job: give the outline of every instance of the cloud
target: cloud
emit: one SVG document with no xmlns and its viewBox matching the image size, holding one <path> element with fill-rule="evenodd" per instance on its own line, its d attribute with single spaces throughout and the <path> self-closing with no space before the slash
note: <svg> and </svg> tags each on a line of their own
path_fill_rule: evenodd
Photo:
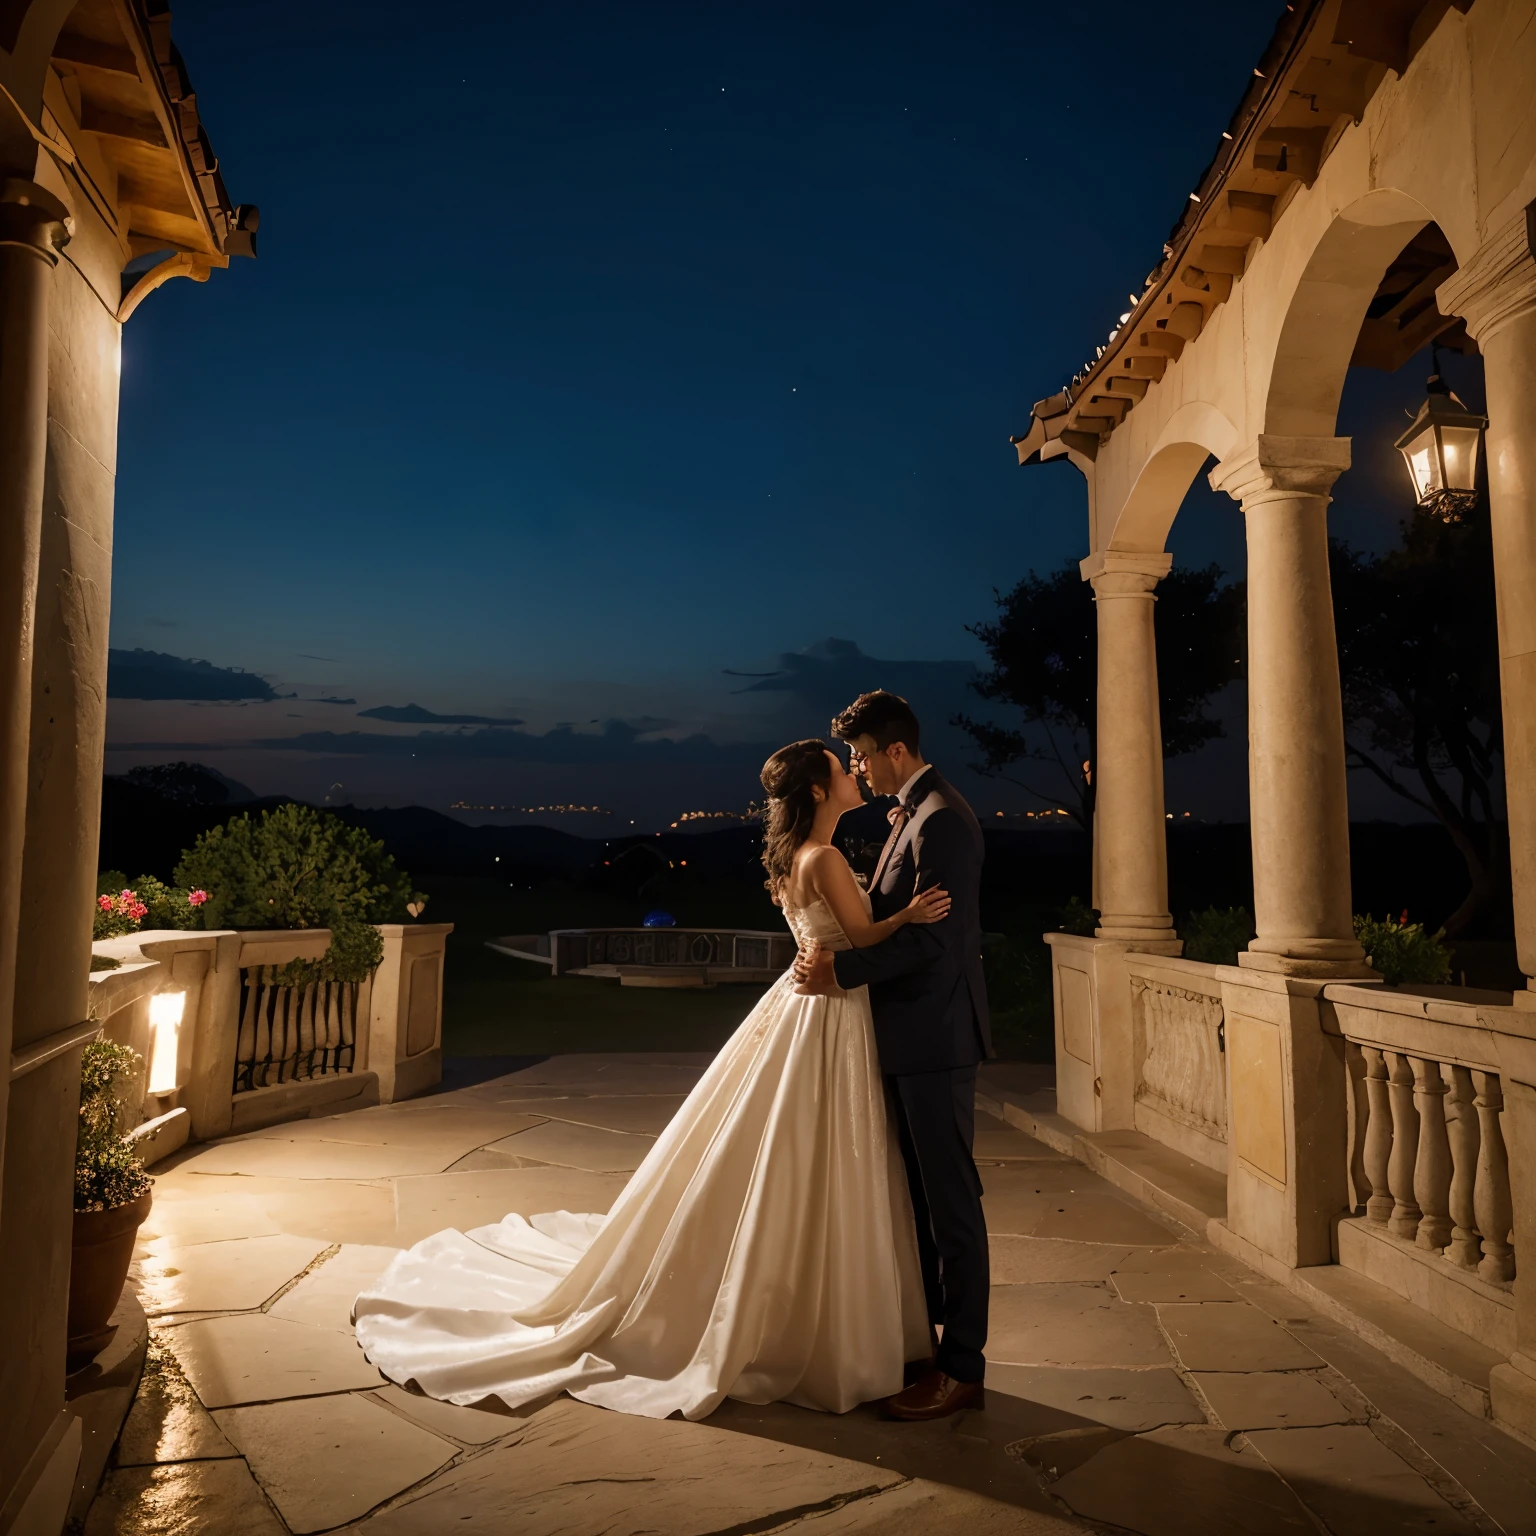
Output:
<svg viewBox="0 0 1536 1536">
<path fill-rule="evenodd" d="M 382 705 L 359 711 L 359 718 L 372 718 L 394 723 L 418 724 L 509 726 L 521 725 L 523 721 L 468 714 L 439 714 L 414 703 L 403 706 Z M 322 702 L 352 702 L 356 701 L 324 700 Z"/>
<path fill-rule="evenodd" d="M 824 733 L 831 718 L 863 692 L 881 688 L 907 698 L 927 728 L 941 735 L 954 712 L 976 708 L 976 697 L 969 684 L 980 674 L 974 663 L 960 660 L 920 661 L 879 659 L 866 655 L 855 642 L 831 637 L 796 652 L 781 654 L 776 670 L 767 673 L 726 671 L 729 676 L 754 680 L 734 692 L 742 694 L 778 693 L 792 696 L 784 702 L 801 718 L 818 722 L 816 728 Z"/>
<path fill-rule="evenodd" d="M 600 732 L 579 732 L 565 724 L 540 735 L 501 726 L 473 730 L 425 731 L 407 735 L 361 732 L 318 731 L 242 743 L 247 749 L 279 750 L 342 755 L 410 757 L 421 759 L 492 759 L 515 762 L 572 765 L 654 762 L 759 766 L 774 747 L 760 743 L 721 744 L 698 732 L 683 738 L 643 738 L 634 721 L 606 720 Z M 116 746 L 114 750 L 164 750 L 163 746 L 147 743 Z"/>
<path fill-rule="evenodd" d="M 190 659 L 138 648 L 130 650 L 109 649 L 107 697 L 120 699 L 212 701 L 251 700 L 269 701 L 279 697 L 265 679 L 237 668 L 221 668 L 204 660 Z"/>
</svg>

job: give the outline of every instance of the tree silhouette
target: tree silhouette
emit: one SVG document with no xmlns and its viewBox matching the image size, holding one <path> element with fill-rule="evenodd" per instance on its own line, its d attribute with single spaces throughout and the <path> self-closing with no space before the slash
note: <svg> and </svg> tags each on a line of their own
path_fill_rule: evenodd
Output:
<svg viewBox="0 0 1536 1536">
<path fill-rule="evenodd" d="M 1445 924 L 1447 937 L 1458 937 L 1508 893 L 1508 832 L 1500 813 L 1502 733 L 1493 558 L 1486 496 L 1460 522 L 1448 523 L 1422 511 L 1404 524 L 1401 546 L 1381 556 L 1365 556 L 1340 541 L 1331 541 L 1330 561 L 1349 761 L 1405 800 L 1428 812 L 1444 825 L 1467 866 L 1469 891 Z"/>
<path fill-rule="evenodd" d="M 986 648 L 993 667 L 972 685 L 982 698 L 1016 707 L 1022 720 L 1017 727 L 957 715 L 953 721 L 970 735 L 978 750 L 975 771 L 1016 784 L 1091 832 L 1094 802 L 1093 764 L 1096 748 L 1096 624 L 1092 590 L 1071 562 L 1046 578 L 1029 572 L 1008 594 L 997 593 L 998 617 L 969 627 Z M 1245 637 L 1244 592 L 1241 584 L 1222 585 L 1221 568 L 1175 569 L 1158 584 L 1155 619 L 1164 757 L 1185 754 L 1224 734 L 1222 723 L 1204 711 L 1213 694 L 1244 675 Z M 1056 771 L 1044 778 L 1028 764 L 1044 764 Z M 1053 776 L 1057 790 L 1041 787 Z"/>
</svg>

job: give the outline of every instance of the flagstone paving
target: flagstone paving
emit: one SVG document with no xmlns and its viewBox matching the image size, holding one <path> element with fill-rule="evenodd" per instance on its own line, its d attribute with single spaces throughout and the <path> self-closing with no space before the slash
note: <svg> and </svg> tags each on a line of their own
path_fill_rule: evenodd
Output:
<svg viewBox="0 0 1536 1536">
<path fill-rule="evenodd" d="M 383 1380 L 355 1345 L 350 1303 L 401 1248 L 445 1227 L 476 1228 L 514 1211 L 607 1210 L 709 1059 L 706 1054 L 561 1056 L 467 1088 L 188 1148 L 160 1169 L 134 1275 L 153 1329 L 144 1377 L 86 1528 L 86 1536 L 276 1536 L 344 1529 L 374 1536 L 429 1536 L 464 1528 L 520 1536 L 708 1536 L 737 1531 L 1058 1536 L 1110 1527 L 1142 1536 L 1371 1536 L 1387 1532 L 1536 1536 L 1536 1453 L 1440 1397 L 1334 1321 L 1010 1124 L 979 1114 L 976 1145 L 993 1245 L 994 1294 L 986 1406 L 933 1425 L 888 1424 L 872 1405 L 841 1416 L 728 1402 L 702 1424 L 623 1417 L 558 1397 L 520 1409 L 447 1406 Z M 997 1080 L 1047 1085 L 1040 1068 L 1000 1067 Z"/>
</svg>

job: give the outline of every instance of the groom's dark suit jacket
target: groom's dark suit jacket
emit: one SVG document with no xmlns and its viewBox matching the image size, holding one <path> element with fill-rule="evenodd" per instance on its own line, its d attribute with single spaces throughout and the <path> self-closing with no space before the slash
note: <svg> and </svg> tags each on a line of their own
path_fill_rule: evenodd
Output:
<svg viewBox="0 0 1536 1536">
<path fill-rule="evenodd" d="M 833 966 L 838 985 L 845 990 L 868 984 L 881 1068 L 891 1076 L 971 1067 L 991 1055 L 990 1020 L 982 969 L 979 889 L 985 844 L 972 808 L 930 767 L 911 788 L 907 803 L 909 815 L 894 825 L 870 888 L 874 919 L 881 920 L 903 909 L 917 891 L 942 886 L 953 902 L 948 917 L 936 924 L 907 923 L 879 944 L 838 953 Z"/>
</svg>

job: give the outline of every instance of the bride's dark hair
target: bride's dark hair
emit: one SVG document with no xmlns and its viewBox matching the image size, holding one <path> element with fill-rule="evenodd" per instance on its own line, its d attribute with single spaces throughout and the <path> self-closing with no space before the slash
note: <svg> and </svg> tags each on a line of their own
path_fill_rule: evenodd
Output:
<svg viewBox="0 0 1536 1536">
<path fill-rule="evenodd" d="M 766 885 L 776 903 L 782 903 L 783 887 L 790 874 L 796 852 L 809 835 L 818 805 L 811 788 L 819 784 L 824 790 L 830 787 L 831 773 L 827 742 L 809 738 L 778 749 L 766 762 L 759 778 L 768 797 L 763 816 L 764 834 L 762 860 L 768 875 Z"/>
</svg>

